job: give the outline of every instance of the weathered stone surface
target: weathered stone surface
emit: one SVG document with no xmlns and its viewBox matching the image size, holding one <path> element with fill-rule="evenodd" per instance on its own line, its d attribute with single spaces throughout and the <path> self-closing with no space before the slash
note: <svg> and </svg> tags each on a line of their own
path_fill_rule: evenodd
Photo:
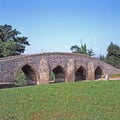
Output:
<svg viewBox="0 0 120 120">
<path fill-rule="evenodd" d="M 74 74 L 75 70 L 74 65 L 74 60 L 73 59 L 69 59 L 67 63 L 67 69 L 66 76 L 66 80 L 64 81 L 69 82 L 74 82 L 75 80 L 75 72 Z"/>
<path fill-rule="evenodd" d="M 40 61 L 40 72 L 39 70 L 40 74 L 40 83 L 38 84 L 48 84 L 50 79 L 49 71 L 49 67 L 47 62 L 45 58 L 42 58 Z"/>
<path fill-rule="evenodd" d="M 28 81 L 29 84 L 48 84 L 49 82 L 49 76 L 50 72 L 54 70 L 57 66 L 60 66 L 63 70 L 64 74 L 64 78 L 66 82 L 70 82 L 75 81 L 75 73 L 79 68 L 83 68 L 86 72 L 86 79 L 95 79 L 95 73 L 97 73 L 97 76 L 107 75 L 120 73 L 120 70 L 115 68 L 112 66 L 100 60 L 95 58 L 91 58 L 87 56 L 83 55 L 68 53 L 40 53 L 42 54 L 24 55 L 18 56 L 14 56 L 3 58 L 0 59 L 0 83 L 5 83 L 11 82 L 9 83 L 14 83 L 14 82 L 16 75 L 20 69 L 23 69 L 28 77 L 29 78 Z M 96 72 L 95 72 L 98 67 L 101 68 Z M 82 73 L 78 73 L 81 75 L 82 75 Z M 99 71 L 100 70 L 102 71 Z"/>
<path fill-rule="evenodd" d="M 94 64 L 91 62 L 89 62 L 88 65 L 88 71 L 87 69 L 88 73 L 87 71 L 88 75 L 87 73 L 87 79 L 90 80 L 94 80 L 95 76 L 95 71 Z"/>
</svg>

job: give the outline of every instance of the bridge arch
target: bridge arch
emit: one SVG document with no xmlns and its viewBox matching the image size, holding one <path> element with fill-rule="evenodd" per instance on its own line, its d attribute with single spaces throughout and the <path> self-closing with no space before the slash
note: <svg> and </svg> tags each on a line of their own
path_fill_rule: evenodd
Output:
<svg viewBox="0 0 120 120">
<path fill-rule="evenodd" d="M 95 70 L 95 79 L 98 79 L 102 77 L 103 71 L 101 67 L 102 66 L 97 66 Z"/>
<path fill-rule="evenodd" d="M 14 80 L 15 80 L 17 75 L 20 70 L 22 70 L 25 76 L 26 76 L 27 84 L 25 85 L 36 85 L 38 80 L 38 76 L 37 72 L 33 67 L 31 64 L 25 64 L 23 65 L 22 65 L 17 69 L 15 73 Z"/>
<path fill-rule="evenodd" d="M 81 66 L 76 70 L 75 75 L 75 82 L 81 81 L 82 80 L 86 80 L 86 69 L 82 66 Z"/>
<path fill-rule="evenodd" d="M 61 65 L 57 65 L 52 71 L 53 71 L 55 78 L 55 82 L 57 83 L 61 82 L 65 82 L 65 70 L 64 69 Z"/>
</svg>

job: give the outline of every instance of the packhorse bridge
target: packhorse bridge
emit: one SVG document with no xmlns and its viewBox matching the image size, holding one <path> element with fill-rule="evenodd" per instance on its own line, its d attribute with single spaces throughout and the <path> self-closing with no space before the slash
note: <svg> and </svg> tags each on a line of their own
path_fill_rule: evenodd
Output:
<svg viewBox="0 0 120 120">
<path fill-rule="evenodd" d="M 53 72 L 55 77 L 55 82 L 72 82 L 84 80 L 92 80 L 100 78 L 103 76 L 112 74 L 116 74 L 120 73 L 120 70 L 115 68 L 112 66 L 98 59 L 89 57 L 84 55 L 75 54 L 71 53 L 58 53 L 54 52 L 56 53 L 43 53 L 39 54 L 27 55 L 14 56 L 3 58 L 0 59 L 0 84 L 5 83 L 9 83 L 14 84 L 16 77 L 16 76 L 21 69 L 22 69 L 27 79 L 27 83 L 28 85 L 41 84 L 49 84 L 50 82 L 50 73 Z"/>
</svg>

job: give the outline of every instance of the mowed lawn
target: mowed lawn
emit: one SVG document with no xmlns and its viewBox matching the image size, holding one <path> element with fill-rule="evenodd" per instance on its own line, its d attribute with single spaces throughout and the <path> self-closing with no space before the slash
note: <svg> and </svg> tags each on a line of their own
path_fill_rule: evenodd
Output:
<svg viewBox="0 0 120 120">
<path fill-rule="evenodd" d="M 65 83 L 53 84 L 47 85 L 43 85 L 24 87 L 17 88 L 1 89 L 0 92 L 0 120 L 120 120 L 120 82 L 119 80 L 117 81 L 97 81 L 87 82 Z"/>
</svg>

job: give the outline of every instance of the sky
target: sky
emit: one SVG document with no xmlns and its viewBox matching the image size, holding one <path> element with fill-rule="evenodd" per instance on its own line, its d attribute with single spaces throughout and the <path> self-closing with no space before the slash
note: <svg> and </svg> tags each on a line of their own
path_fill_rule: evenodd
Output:
<svg viewBox="0 0 120 120">
<path fill-rule="evenodd" d="M 2 25 L 7 24 L 12 25 L 13 29 L 16 29 L 21 32 L 21 36 L 29 37 L 28 38 L 28 40 L 30 44 L 30 46 L 26 47 L 25 55 L 26 54 L 31 54 L 45 52 L 71 52 L 70 47 L 76 44 L 79 46 L 82 44 L 86 43 L 89 50 L 90 49 L 92 48 L 94 53 L 98 56 L 101 54 L 102 55 L 106 55 L 107 53 L 107 49 L 110 43 L 112 42 L 120 46 L 120 0 L 0 0 L 0 25 Z"/>
</svg>

